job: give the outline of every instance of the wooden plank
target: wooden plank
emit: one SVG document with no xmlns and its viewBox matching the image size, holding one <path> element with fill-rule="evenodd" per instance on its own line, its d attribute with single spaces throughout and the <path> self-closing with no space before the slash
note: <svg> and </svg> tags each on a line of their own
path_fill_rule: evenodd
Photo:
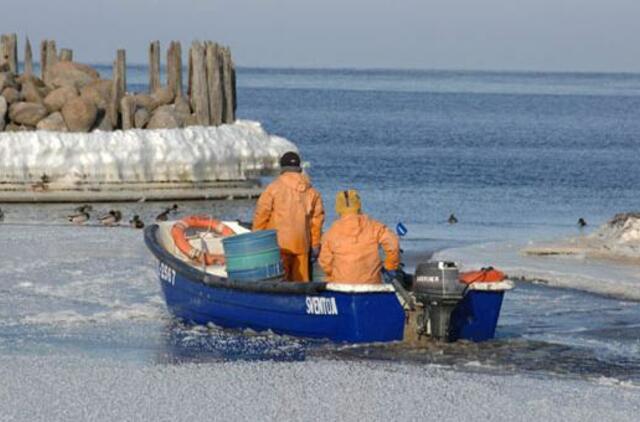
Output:
<svg viewBox="0 0 640 422">
<path fill-rule="evenodd" d="M 120 118 L 119 114 L 121 101 L 126 91 L 126 51 L 120 48 L 117 52 L 117 56 L 113 66 L 113 73 L 111 99 L 108 112 L 113 128 L 120 128 Z"/>
<path fill-rule="evenodd" d="M 220 47 L 220 56 L 222 64 L 222 78 L 223 100 L 223 117 L 222 119 L 223 123 L 233 123 L 235 120 L 234 90 L 235 92 L 233 72 L 234 73 L 230 50 L 228 47 Z"/>
<path fill-rule="evenodd" d="M 209 100 L 206 74 L 205 51 L 204 46 L 199 41 L 194 41 L 191 48 L 192 74 L 192 83 L 191 100 L 192 108 L 196 117 L 196 121 L 198 125 L 206 126 L 210 125 Z"/>
<path fill-rule="evenodd" d="M 64 48 L 60 50 L 59 60 L 62 62 L 69 61 L 73 61 L 73 51 L 70 49 Z"/>
<path fill-rule="evenodd" d="M 210 123 L 215 126 L 222 124 L 223 116 L 223 97 L 222 84 L 221 65 L 219 53 L 219 46 L 215 43 L 208 41 L 206 44 L 206 62 L 207 80 L 209 100 Z"/>
<path fill-rule="evenodd" d="M 33 73 L 33 57 L 32 48 L 28 36 L 26 39 L 24 57 L 24 74 L 27 75 L 32 75 Z"/>
<path fill-rule="evenodd" d="M 161 87 L 160 78 L 160 42 L 156 40 L 150 44 L 149 53 L 149 89 L 150 93 L 153 93 Z"/>
<path fill-rule="evenodd" d="M 47 49 L 48 41 L 46 40 L 42 40 L 40 46 L 40 61 L 41 79 L 46 82 L 46 73 L 48 68 L 47 61 Z"/>
<path fill-rule="evenodd" d="M 171 41 L 167 54 L 167 84 L 175 98 L 181 97 L 183 93 L 182 78 L 182 56 L 180 43 L 176 41 Z"/>
</svg>

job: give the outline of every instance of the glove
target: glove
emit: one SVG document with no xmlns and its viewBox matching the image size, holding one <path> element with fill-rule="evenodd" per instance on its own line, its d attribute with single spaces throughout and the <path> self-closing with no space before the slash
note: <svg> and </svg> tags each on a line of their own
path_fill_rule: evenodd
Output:
<svg viewBox="0 0 640 422">
<path fill-rule="evenodd" d="M 383 273 L 383 277 L 385 282 L 389 284 L 393 281 L 392 280 L 397 278 L 398 274 L 396 270 L 384 270 Z"/>
<path fill-rule="evenodd" d="M 318 246 L 311 249 L 311 263 L 313 264 L 317 262 L 320 252 L 320 246 Z"/>
</svg>

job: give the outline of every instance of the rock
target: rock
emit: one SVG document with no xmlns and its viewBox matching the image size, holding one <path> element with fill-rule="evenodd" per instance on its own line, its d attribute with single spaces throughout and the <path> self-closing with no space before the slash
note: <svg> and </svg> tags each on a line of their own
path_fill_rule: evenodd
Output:
<svg viewBox="0 0 640 422">
<path fill-rule="evenodd" d="M 6 100 L 8 104 L 12 104 L 19 101 L 22 101 L 22 97 L 20 93 L 16 88 L 12 87 L 6 87 L 2 92 L 1 94 Z"/>
<path fill-rule="evenodd" d="M 62 109 L 62 113 L 65 122 L 70 132 L 89 132 L 96 121 L 98 111 L 96 106 L 88 100 L 81 97 L 76 97 L 67 102 Z"/>
<path fill-rule="evenodd" d="M 43 104 L 43 98 L 40 92 L 33 81 L 26 81 L 22 86 L 21 94 L 25 101 L 30 103 L 34 103 Z"/>
<path fill-rule="evenodd" d="M 36 129 L 32 126 L 24 125 L 19 125 L 15 123 L 11 122 L 6 126 L 5 131 L 8 132 L 17 132 L 32 131 Z"/>
<path fill-rule="evenodd" d="M 98 80 L 88 84 L 81 89 L 80 94 L 82 97 L 87 99 L 93 103 L 97 108 L 106 110 L 111 100 L 111 93 L 113 84 L 111 80 Z"/>
<path fill-rule="evenodd" d="M 19 124 L 27 126 L 35 127 L 39 121 L 46 117 L 48 113 L 46 107 L 42 104 L 23 102 L 18 102 L 11 105 L 9 109 L 9 116 L 13 123 Z"/>
<path fill-rule="evenodd" d="M 174 99 L 174 94 L 172 90 L 167 87 L 163 87 L 165 88 L 160 88 L 155 91 L 151 96 L 155 108 L 172 103 Z"/>
<path fill-rule="evenodd" d="M 17 88 L 17 86 L 14 74 L 10 72 L 0 72 L 0 91 L 3 91 L 6 87 L 10 87 Z"/>
<path fill-rule="evenodd" d="M 55 112 L 50 115 L 39 122 L 36 127 L 39 130 L 53 131 L 60 132 L 67 132 L 68 130 L 67 126 L 61 113 L 59 112 Z"/>
<path fill-rule="evenodd" d="M 194 126 L 198 126 L 198 119 L 195 113 L 191 113 L 184 121 L 184 127 Z"/>
<path fill-rule="evenodd" d="M 44 82 L 39 78 L 36 76 L 32 74 L 25 74 L 18 76 L 15 78 L 17 82 L 21 85 L 27 83 L 27 82 L 31 82 L 38 88 L 42 88 L 46 86 Z"/>
<path fill-rule="evenodd" d="M 5 124 L 5 120 L 8 107 L 8 103 L 5 98 L 4 96 L 0 96 L 0 131 L 4 130 Z"/>
<path fill-rule="evenodd" d="M 50 94 L 46 96 L 44 100 L 44 104 L 50 112 L 60 111 L 66 103 L 73 99 L 78 97 L 76 89 L 72 87 L 66 86 L 68 87 L 63 87 L 53 90 Z"/>
<path fill-rule="evenodd" d="M 96 123 L 93 129 L 95 130 L 108 131 L 112 131 L 114 126 L 112 123 L 110 118 L 106 110 L 98 109 L 98 114 L 96 119 Z"/>
<path fill-rule="evenodd" d="M 135 101 L 135 105 L 142 107 L 143 107 L 151 112 L 156 109 L 156 104 L 154 100 L 150 95 L 142 94 L 138 94 L 134 96 Z"/>
<path fill-rule="evenodd" d="M 147 129 L 165 129 L 178 128 L 180 125 L 174 109 L 172 106 L 166 106 L 166 105 L 156 109 L 147 125 Z"/>
<path fill-rule="evenodd" d="M 188 99 L 183 96 L 178 96 L 180 97 L 177 97 L 174 104 L 175 110 L 178 115 L 184 116 L 185 121 L 192 112 Z"/>
<path fill-rule="evenodd" d="M 86 65 L 68 61 L 57 63 L 47 70 L 48 76 L 47 80 L 49 85 L 55 88 L 66 86 L 70 86 L 79 90 L 83 87 L 99 79 L 99 73 L 90 67 Z"/>
<path fill-rule="evenodd" d="M 149 121 L 151 117 L 151 115 L 148 110 L 142 107 L 137 109 L 134 115 L 134 122 L 135 128 L 139 129 L 143 129 L 145 126 Z"/>
</svg>

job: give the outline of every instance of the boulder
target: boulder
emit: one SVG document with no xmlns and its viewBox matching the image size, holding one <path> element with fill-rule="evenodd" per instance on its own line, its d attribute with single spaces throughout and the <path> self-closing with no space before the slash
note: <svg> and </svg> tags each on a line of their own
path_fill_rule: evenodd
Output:
<svg viewBox="0 0 640 422">
<path fill-rule="evenodd" d="M 167 87 L 163 87 L 165 88 L 160 88 L 155 91 L 151 96 L 155 108 L 165 105 L 171 104 L 175 98 L 173 90 Z"/>
<path fill-rule="evenodd" d="M 150 95 L 142 94 L 138 94 L 134 96 L 135 101 L 135 105 L 142 107 L 143 107 L 151 112 L 151 111 L 155 110 L 156 106 L 156 104 L 154 100 Z"/>
<path fill-rule="evenodd" d="M 180 127 L 179 122 L 174 109 L 173 106 L 169 106 L 165 105 L 156 109 L 153 114 L 147 125 L 147 129 L 167 129 L 176 128 Z"/>
<path fill-rule="evenodd" d="M 98 72 L 89 66 L 83 64 L 67 61 L 57 63 L 47 70 L 47 82 L 51 87 L 56 88 L 66 86 L 70 86 L 79 90 L 83 87 L 99 79 L 99 75 Z"/>
<path fill-rule="evenodd" d="M 6 114 L 8 109 L 8 103 L 4 97 L 5 96 L 0 96 L 0 131 L 4 130 Z"/>
<path fill-rule="evenodd" d="M 66 86 L 68 87 L 63 87 L 53 90 L 50 94 L 46 96 L 44 100 L 44 104 L 50 112 L 60 111 L 66 103 L 73 99 L 78 97 L 77 91 L 74 87 Z"/>
<path fill-rule="evenodd" d="M 96 123 L 93 129 L 95 130 L 108 131 L 112 131 L 114 127 L 108 114 L 105 110 L 98 109 L 98 114 L 96 119 Z"/>
<path fill-rule="evenodd" d="M 17 132 L 32 131 L 36 129 L 32 126 L 24 125 L 19 125 L 13 122 L 11 122 L 6 126 L 5 131 L 8 132 Z"/>
<path fill-rule="evenodd" d="M 178 96 L 180 97 L 177 97 L 174 104 L 175 110 L 178 115 L 183 116 L 184 121 L 185 120 L 191 115 L 192 111 L 189 102 L 187 98 L 183 96 Z"/>
<path fill-rule="evenodd" d="M 105 110 L 107 109 L 111 100 L 111 93 L 113 84 L 111 80 L 97 80 L 88 84 L 81 89 L 80 94 L 82 97 L 87 99 L 93 103 L 97 108 Z"/>
<path fill-rule="evenodd" d="M 35 127 L 39 121 L 46 117 L 48 113 L 46 107 L 42 104 L 23 102 L 18 102 L 11 105 L 9 109 L 9 116 L 14 124 Z"/>
<path fill-rule="evenodd" d="M 134 122 L 135 128 L 139 129 L 143 129 L 145 126 L 149 121 L 151 117 L 151 115 L 148 110 L 142 107 L 140 107 L 135 111 L 134 118 Z"/>
<path fill-rule="evenodd" d="M 16 88 L 12 87 L 6 87 L 1 93 L 1 94 L 6 100 L 8 104 L 12 104 L 19 101 L 22 101 L 22 97 L 20 93 Z"/>
<path fill-rule="evenodd" d="M 10 72 L 0 72 L 0 91 L 2 91 L 7 87 L 11 87 L 16 88 L 17 86 L 14 74 Z"/>
<path fill-rule="evenodd" d="M 96 121 L 98 109 L 93 103 L 88 100 L 81 97 L 76 97 L 67 102 L 62 109 L 62 113 L 65 122 L 70 132 L 89 132 L 92 128 Z"/>
<path fill-rule="evenodd" d="M 39 91 L 34 82 L 30 81 L 26 81 L 22 86 L 21 94 L 25 102 L 43 104 L 43 98 L 40 91 Z"/>
<path fill-rule="evenodd" d="M 61 113 L 59 112 L 55 112 L 50 115 L 39 122 L 36 127 L 39 130 L 53 131 L 60 132 L 67 132 L 68 130 L 67 126 Z"/>
</svg>

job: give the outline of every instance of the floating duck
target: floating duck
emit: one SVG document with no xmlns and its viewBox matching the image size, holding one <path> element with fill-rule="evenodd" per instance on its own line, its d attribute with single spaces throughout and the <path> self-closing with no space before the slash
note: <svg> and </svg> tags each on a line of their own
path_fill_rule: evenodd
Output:
<svg viewBox="0 0 640 422">
<path fill-rule="evenodd" d="M 99 220 L 103 225 L 107 226 L 111 226 L 118 223 L 122 219 L 122 215 L 120 211 L 116 210 L 110 210 L 109 213 L 99 218 Z"/>
<path fill-rule="evenodd" d="M 0 209 L 0 222 L 3 221 L 4 221 L 4 211 L 3 213 L 2 209 Z"/>
<path fill-rule="evenodd" d="M 585 219 L 581 217 L 578 220 L 577 225 L 581 228 L 582 228 L 588 225 Z"/>
<path fill-rule="evenodd" d="M 90 219 L 90 217 L 89 213 L 85 211 L 86 212 L 82 212 L 75 214 L 74 214 L 67 216 L 68 221 L 74 224 L 79 224 L 77 225 L 83 224 Z"/>
<path fill-rule="evenodd" d="M 449 215 L 448 222 L 450 224 L 454 224 L 458 223 L 458 220 L 453 213 Z"/>
<path fill-rule="evenodd" d="M 138 215 L 134 215 L 132 219 L 131 219 L 129 223 L 130 223 L 131 227 L 138 229 L 140 229 L 144 228 L 144 223 L 140 218 Z"/>
<path fill-rule="evenodd" d="M 93 210 L 92 206 L 88 204 L 84 204 L 76 208 L 75 209 L 74 211 L 78 213 L 89 212 L 93 211 Z"/>
<path fill-rule="evenodd" d="M 167 221 L 168 219 L 168 215 L 171 213 L 177 213 L 178 207 L 177 203 L 172 206 L 167 208 L 162 212 L 156 216 L 156 221 L 161 222 Z"/>
</svg>

